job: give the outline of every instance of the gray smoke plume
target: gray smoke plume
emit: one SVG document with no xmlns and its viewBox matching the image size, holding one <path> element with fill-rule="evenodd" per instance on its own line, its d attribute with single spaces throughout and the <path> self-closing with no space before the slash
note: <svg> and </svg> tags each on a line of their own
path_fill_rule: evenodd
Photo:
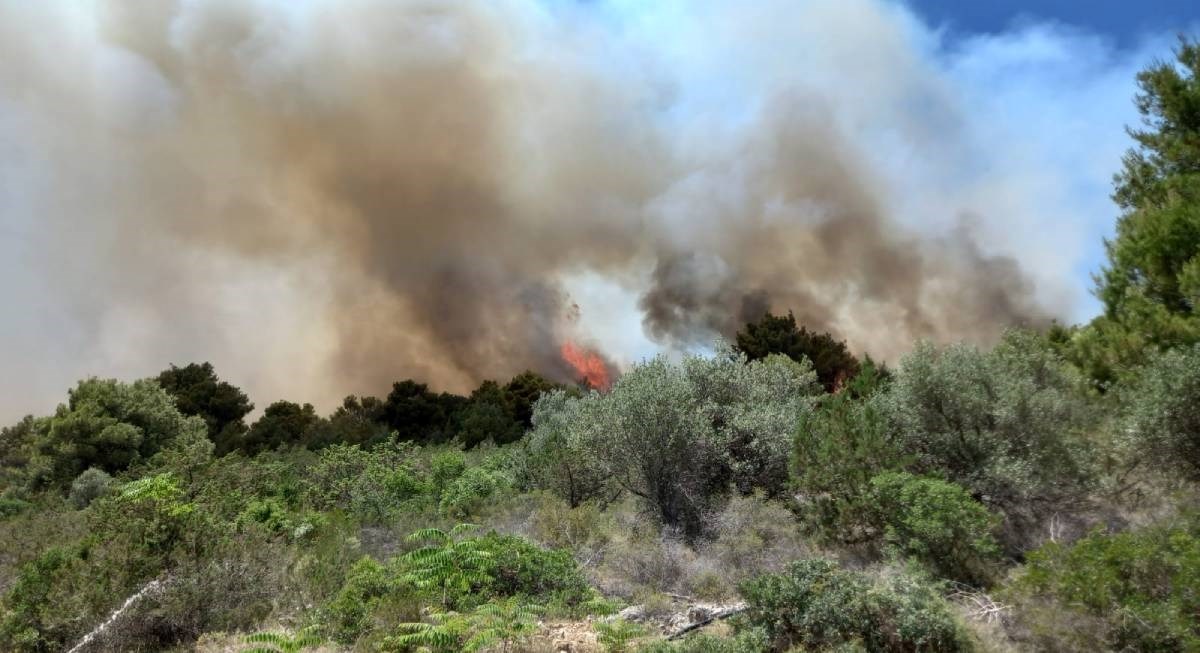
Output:
<svg viewBox="0 0 1200 653">
<path fill-rule="evenodd" d="M 393 380 L 412 376 L 454 391 L 530 368 L 569 379 L 558 348 L 576 329 L 563 279 L 585 271 L 614 280 L 638 296 L 647 335 L 665 346 L 684 346 L 734 331 L 766 310 L 793 311 L 802 323 L 849 339 L 853 349 L 891 358 L 917 338 L 989 340 L 1008 324 L 1045 321 L 1030 278 L 1012 258 L 982 248 L 964 215 L 989 208 L 959 205 L 921 229 L 890 214 L 898 190 L 881 182 L 871 158 L 838 111 L 844 101 L 807 82 L 752 75 L 723 87 L 715 70 L 711 93 L 752 92 L 735 116 L 688 111 L 697 86 L 671 62 L 585 6 L 514 0 L 287 2 L 226 0 L 4 4 L 0 14 L 0 172 L 0 210 L 21 271 L 4 282 L 13 319 L 3 356 L 47 386 L 89 374 L 148 375 L 174 361 L 209 360 L 263 403 L 279 396 L 330 403 L 348 392 L 378 392 Z M 882 88 L 884 79 L 940 107 L 940 92 L 905 54 L 904 27 L 874 0 L 826 1 L 803 10 L 864 50 L 842 64 L 846 87 Z M 705 47 L 760 53 L 756 30 L 787 33 L 788 26 L 730 5 L 730 29 Z M 895 129 L 920 143 L 954 138 L 957 126 L 921 123 L 919 112 L 896 116 Z M 32 397 L 15 392 L 5 412 L 29 411 Z"/>
</svg>

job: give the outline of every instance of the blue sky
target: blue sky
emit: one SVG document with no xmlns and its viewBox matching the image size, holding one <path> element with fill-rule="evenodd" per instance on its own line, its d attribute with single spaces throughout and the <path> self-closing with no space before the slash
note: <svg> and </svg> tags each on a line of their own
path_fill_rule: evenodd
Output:
<svg viewBox="0 0 1200 653">
<path fill-rule="evenodd" d="M 1056 21 L 1110 37 L 1123 46 L 1133 45 L 1146 35 L 1172 31 L 1195 22 L 1200 12 L 1197 2 L 1180 0 L 1090 0 L 1086 2 L 1081 0 L 909 0 L 909 5 L 935 25 L 943 25 L 953 32 L 965 34 L 1002 31 L 1030 22 Z"/>
</svg>

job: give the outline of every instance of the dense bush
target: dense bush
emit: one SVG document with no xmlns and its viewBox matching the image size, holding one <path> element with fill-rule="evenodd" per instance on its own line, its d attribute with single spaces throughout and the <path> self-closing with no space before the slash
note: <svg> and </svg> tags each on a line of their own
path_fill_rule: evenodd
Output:
<svg viewBox="0 0 1200 653">
<path fill-rule="evenodd" d="M 1069 546 L 1051 542 L 1030 554 L 1028 565 L 1009 591 L 1019 604 L 1030 608 L 1019 611 L 1029 631 L 1026 636 L 1036 645 L 1064 650 L 1088 649 L 1099 640 L 1110 650 L 1137 651 L 1200 651 L 1200 561 L 1200 522 L 1194 519 L 1187 523 L 1112 535 L 1095 533 Z M 1069 620 L 1076 611 L 1099 620 L 1099 627 L 1065 632 L 1049 620 Z"/>
<path fill-rule="evenodd" d="M 446 486 L 441 495 L 439 510 L 443 515 L 454 518 L 465 518 L 478 510 L 486 501 L 497 499 L 499 495 L 510 490 L 514 483 L 508 472 L 490 465 L 471 466 Z"/>
<path fill-rule="evenodd" d="M 330 631 L 339 641 L 349 644 L 372 632 L 420 621 L 419 605 L 428 605 L 439 611 L 469 611 L 495 600 L 517 598 L 531 604 L 552 605 L 566 608 L 579 605 L 591 597 L 592 591 L 575 561 L 568 551 L 543 549 L 523 538 L 493 533 L 471 537 L 464 535 L 471 529 L 463 524 L 448 533 L 434 528 L 415 531 L 409 539 L 421 547 L 382 563 L 364 557 L 351 569 L 345 584 L 326 610 Z"/>
<path fill-rule="evenodd" d="M 487 554 L 483 569 L 488 579 L 478 589 L 487 596 L 506 597 L 520 596 L 529 598 L 538 603 L 575 606 L 588 599 L 592 593 L 590 587 L 569 551 L 544 549 L 520 537 L 490 533 L 476 539 L 478 550 Z"/>
<path fill-rule="evenodd" d="M 991 533 L 996 520 L 961 487 L 942 480 L 892 472 L 879 475 L 871 480 L 871 497 L 876 523 L 882 527 L 883 542 L 896 554 L 918 560 L 942 577 L 977 583 L 987 581 L 1000 551 Z"/>
<path fill-rule="evenodd" d="M 903 651 L 970 651 L 969 640 L 956 621 L 950 608 L 933 588 L 909 576 L 893 575 L 877 579 L 839 568 L 835 563 L 823 560 L 805 560 L 794 563 L 783 573 L 766 575 L 744 583 L 741 590 L 748 604 L 746 620 L 766 633 L 774 650 L 785 651 L 792 647 L 822 651 L 858 644 L 868 652 Z"/>
<path fill-rule="evenodd" d="M 844 544 L 858 544 L 875 539 L 871 479 L 884 472 L 902 467 L 905 461 L 888 429 L 886 416 L 877 397 L 856 399 L 847 391 L 824 399 L 817 409 L 802 415 L 797 428 L 792 455 L 794 486 L 802 503 L 805 520 L 809 527 L 829 541 Z"/>
<path fill-rule="evenodd" d="M 383 522 L 408 508 L 418 508 L 412 502 L 432 492 L 432 483 L 420 473 L 415 464 L 415 446 L 409 443 L 384 442 L 366 451 L 358 445 L 337 444 L 322 450 L 317 460 L 307 471 L 305 481 L 305 495 L 316 509 L 327 510 L 335 508 L 349 512 L 369 523 Z"/>
<path fill-rule="evenodd" d="M 341 589 L 324 610 L 323 619 L 332 638 L 344 644 L 351 644 L 378 626 L 385 627 L 419 619 L 419 605 L 412 588 L 404 582 L 395 561 L 386 565 L 365 556 L 351 568 Z"/>
<path fill-rule="evenodd" d="M 47 549 L 35 559 L 21 568 L 15 581 L 5 597 L 3 619 L 0 623 L 0 641 L 8 650 L 36 652 L 63 649 L 73 629 L 62 620 L 60 611 L 66 607 L 66 602 L 59 603 L 54 599 L 63 598 L 60 579 L 68 576 L 71 567 L 79 562 L 76 553 L 55 546 Z"/>
</svg>

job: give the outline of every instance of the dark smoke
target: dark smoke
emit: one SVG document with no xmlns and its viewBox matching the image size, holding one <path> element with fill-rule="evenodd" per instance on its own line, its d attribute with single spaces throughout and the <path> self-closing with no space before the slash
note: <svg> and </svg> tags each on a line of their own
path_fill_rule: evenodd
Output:
<svg viewBox="0 0 1200 653">
<path fill-rule="evenodd" d="M 54 296 L 65 354 L 69 375 L 153 372 L 169 363 L 205 358 L 266 401 L 275 393 L 328 402 L 347 392 L 375 392 L 409 375 L 455 391 L 530 368 L 568 378 L 558 347 L 574 328 L 564 278 L 586 270 L 618 281 L 638 294 L 647 334 L 664 345 L 688 345 L 734 331 L 766 310 L 793 311 L 803 324 L 849 338 L 853 349 L 893 357 L 916 338 L 987 340 L 1009 323 L 1044 321 L 1029 279 L 1013 260 L 982 251 L 966 227 L 945 234 L 915 233 L 889 218 L 889 200 L 855 143 L 834 126 L 837 117 L 817 91 L 800 87 L 763 87 L 759 106 L 706 145 L 673 114 L 677 82 L 642 51 L 619 54 L 621 38 L 595 25 L 584 9 L 552 11 L 537 3 L 511 1 L 286 3 L 205 0 L 103 4 L 97 11 L 14 3 L 0 7 L 0 117 L 20 124 L 28 139 L 29 193 L 16 228 L 28 239 L 42 288 L 20 291 Z"/>
</svg>

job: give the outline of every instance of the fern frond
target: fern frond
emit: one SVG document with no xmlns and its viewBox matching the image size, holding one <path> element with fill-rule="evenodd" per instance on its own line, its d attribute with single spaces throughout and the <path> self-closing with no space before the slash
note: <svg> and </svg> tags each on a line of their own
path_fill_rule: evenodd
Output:
<svg viewBox="0 0 1200 653">
<path fill-rule="evenodd" d="M 259 632 L 244 636 L 243 641 L 247 643 L 265 643 L 279 646 L 287 641 L 287 635 L 275 632 Z"/>
<path fill-rule="evenodd" d="M 445 542 L 451 539 L 450 535 L 440 529 L 434 528 L 425 528 L 414 531 L 405 539 L 410 542 L 430 541 Z"/>
</svg>

